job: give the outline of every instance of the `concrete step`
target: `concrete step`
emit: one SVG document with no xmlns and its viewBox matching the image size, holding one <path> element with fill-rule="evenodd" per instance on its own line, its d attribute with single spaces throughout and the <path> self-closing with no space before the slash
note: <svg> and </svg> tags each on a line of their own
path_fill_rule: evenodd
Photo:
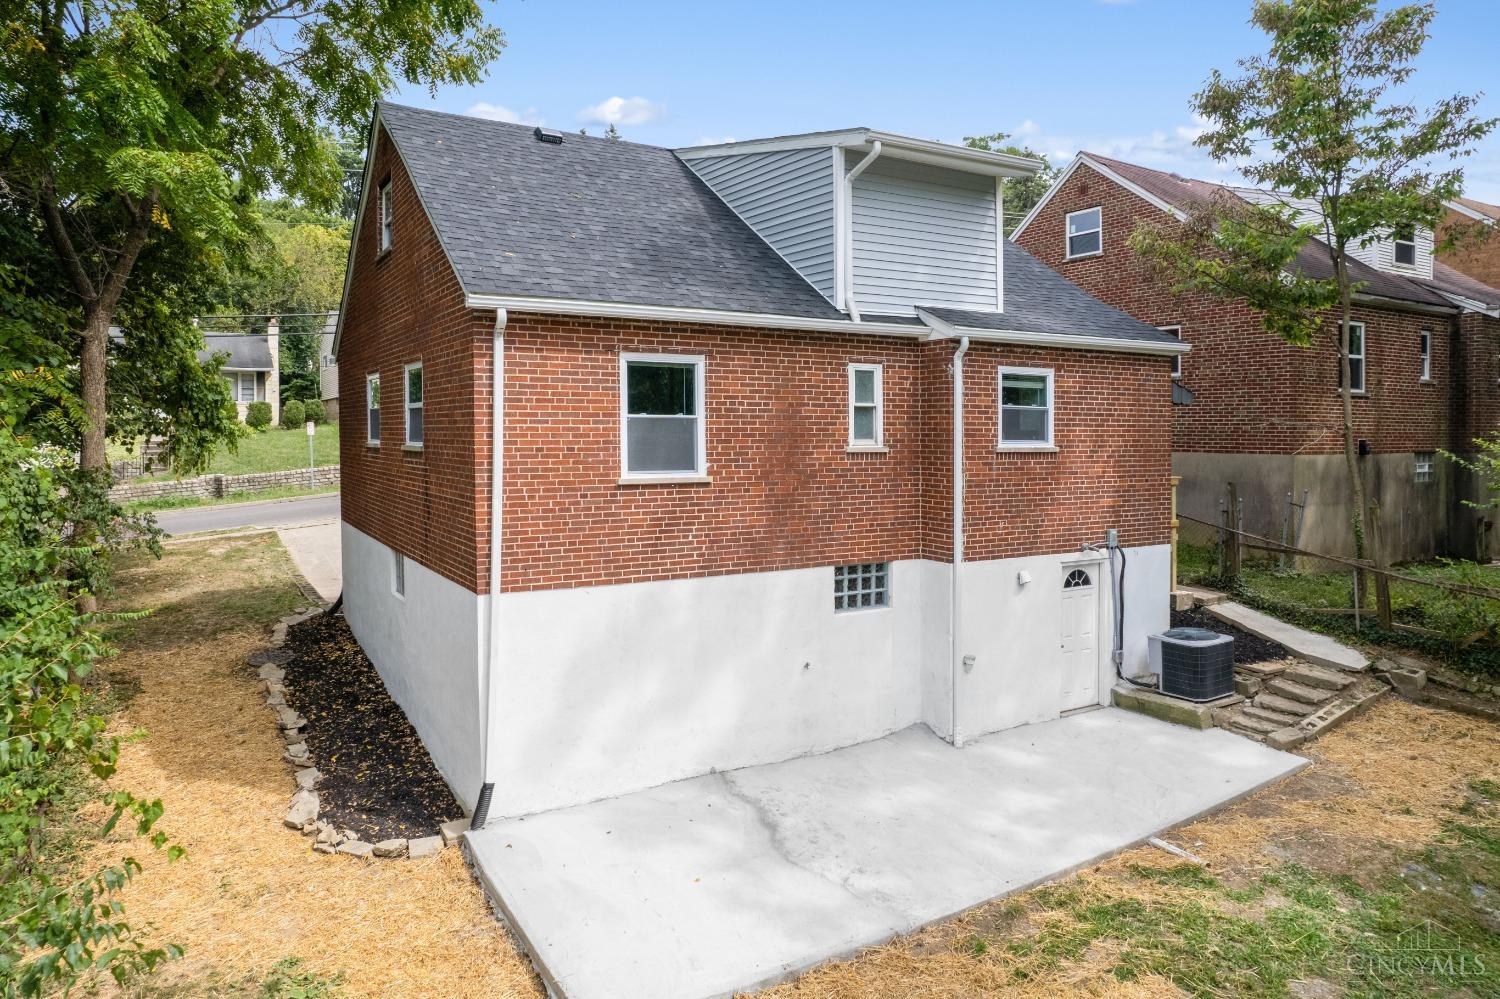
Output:
<svg viewBox="0 0 1500 999">
<path fill-rule="evenodd" d="M 1304 715 L 1271 710 L 1251 704 L 1240 709 L 1242 714 L 1261 720 L 1273 723 L 1279 728 L 1295 725 Z"/>
<path fill-rule="evenodd" d="M 1262 692 L 1254 698 L 1255 705 L 1266 710 L 1291 715 L 1298 718 L 1311 714 L 1316 710 L 1316 706 L 1311 704 L 1266 692 Z"/>
<path fill-rule="evenodd" d="M 1304 685 L 1338 692 L 1354 684 L 1354 677 L 1346 672 L 1342 672 L 1311 664 L 1298 662 L 1289 666 L 1282 674 L 1284 678 Z"/>
<path fill-rule="evenodd" d="M 1288 663 L 1284 661 L 1268 662 L 1244 664 L 1236 664 L 1234 668 L 1238 672 L 1262 679 L 1267 679 L 1283 674 L 1288 667 Z"/>
<path fill-rule="evenodd" d="M 1241 727 L 1262 735 L 1266 735 L 1287 727 L 1287 720 L 1274 721 L 1249 713 L 1249 709 L 1243 709 L 1234 713 L 1227 726 L 1231 725 Z"/>
<path fill-rule="evenodd" d="M 1264 687 L 1267 692 L 1315 706 L 1321 705 L 1335 696 L 1333 691 L 1309 686 L 1286 679 L 1281 676 L 1269 681 Z"/>
<path fill-rule="evenodd" d="M 1364 712 L 1381 697 L 1390 693 L 1384 686 L 1360 693 L 1351 693 L 1325 705 L 1314 714 L 1289 727 L 1269 734 L 1266 738 L 1266 744 L 1278 749 L 1287 750 L 1313 739 Z"/>
<path fill-rule="evenodd" d="M 1227 721 L 1219 726 L 1225 731 L 1259 742 L 1263 742 L 1267 739 L 1265 733 L 1241 726 L 1233 721 Z"/>
</svg>

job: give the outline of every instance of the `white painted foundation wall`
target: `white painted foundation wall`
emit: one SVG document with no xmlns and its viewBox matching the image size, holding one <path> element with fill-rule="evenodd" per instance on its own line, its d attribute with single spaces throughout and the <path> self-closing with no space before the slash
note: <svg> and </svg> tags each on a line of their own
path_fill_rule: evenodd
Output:
<svg viewBox="0 0 1500 999">
<path fill-rule="evenodd" d="M 479 682 L 484 640 L 480 629 L 487 613 L 488 600 L 406 558 L 404 598 L 393 592 L 393 550 L 346 523 L 341 524 L 342 573 L 345 616 L 356 639 L 380 674 L 390 694 L 407 714 L 453 793 L 466 810 L 472 809 L 482 780 Z"/>
</svg>

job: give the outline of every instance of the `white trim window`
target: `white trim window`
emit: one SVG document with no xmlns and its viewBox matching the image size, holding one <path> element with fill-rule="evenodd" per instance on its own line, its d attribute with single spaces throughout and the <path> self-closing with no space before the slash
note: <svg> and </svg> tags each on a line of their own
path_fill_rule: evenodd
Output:
<svg viewBox="0 0 1500 999">
<path fill-rule="evenodd" d="M 1432 336 L 1430 331 L 1424 330 L 1419 332 L 1419 359 L 1420 381 L 1429 383 L 1432 379 L 1431 360 Z"/>
<path fill-rule="evenodd" d="M 881 364 L 851 363 L 848 367 L 848 444 L 850 448 L 883 448 L 883 373 Z"/>
<path fill-rule="evenodd" d="M 999 446 L 1006 449 L 1021 448 L 1050 448 L 1053 444 L 1053 373 L 1052 369 L 1008 367 L 1000 367 L 998 374 L 999 410 Z"/>
<path fill-rule="evenodd" d="M 1414 454 L 1414 482 L 1419 483 L 1432 483 L 1435 479 L 1435 452 L 1419 452 Z"/>
<path fill-rule="evenodd" d="M 1181 377 L 1182 372 L 1181 368 L 1182 356 L 1181 354 L 1172 355 L 1171 364 L 1171 376 L 1175 379 Z M 1170 334 L 1180 341 L 1182 340 L 1182 327 L 1178 325 L 1157 326 L 1158 331 Z"/>
<path fill-rule="evenodd" d="M 702 355 L 620 354 L 620 426 L 622 479 L 696 478 L 706 476 L 705 384 L 705 363 Z"/>
<path fill-rule="evenodd" d="M 1393 233 L 1393 261 L 1396 266 L 1415 267 L 1417 263 L 1417 247 L 1415 231 L 1412 227 L 1408 227 Z"/>
<path fill-rule="evenodd" d="M 379 232 L 380 240 L 379 251 L 383 253 L 389 250 L 393 243 L 393 222 L 391 182 L 388 180 L 380 186 L 378 207 L 379 215 Z"/>
<path fill-rule="evenodd" d="M 1094 207 L 1068 213 L 1065 218 L 1066 236 L 1065 259 L 1074 259 L 1102 254 L 1102 207 Z"/>
<path fill-rule="evenodd" d="M 230 372 L 226 376 L 234 402 L 247 403 L 257 401 L 257 377 L 255 372 Z"/>
<path fill-rule="evenodd" d="M 392 592 L 396 597 L 404 598 L 406 586 L 405 573 L 405 558 L 401 552 L 392 550 Z"/>
<path fill-rule="evenodd" d="M 1366 391 L 1366 328 L 1363 322 L 1349 322 L 1349 364 L 1351 393 L 1363 395 Z M 1339 371 L 1341 384 L 1342 378 L 1342 364 Z"/>
<path fill-rule="evenodd" d="M 422 447 L 424 440 L 424 390 L 423 367 L 421 362 L 404 365 L 404 394 L 403 398 L 404 420 L 404 442 L 407 446 Z"/>
<path fill-rule="evenodd" d="M 380 420 L 381 416 L 380 403 L 380 373 L 370 373 L 366 377 L 367 444 L 378 445 L 380 441 Z"/>
</svg>

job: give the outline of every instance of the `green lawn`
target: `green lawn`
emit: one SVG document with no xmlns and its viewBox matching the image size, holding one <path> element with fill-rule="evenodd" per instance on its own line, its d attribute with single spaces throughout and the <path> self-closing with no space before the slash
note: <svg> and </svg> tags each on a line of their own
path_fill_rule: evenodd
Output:
<svg viewBox="0 0 1500 999">
<path fill-rule="evenodd" d="M 299 427 L 291 430 L 275 428 L 254 432 L 238 440 L 233 454 L 227 447 L 216 454 L 207 470 L 211 474 L 233 475 L 306 468 L 308 464 L 308 444 L 305 430 Z M 339 464 L 338 424 L 317 425 L 314 439 L 315 459 L 318 466 Z M 111 448 L 110 459 L 117 460 L 126 456 L 123 449 Z"/>
</svg>

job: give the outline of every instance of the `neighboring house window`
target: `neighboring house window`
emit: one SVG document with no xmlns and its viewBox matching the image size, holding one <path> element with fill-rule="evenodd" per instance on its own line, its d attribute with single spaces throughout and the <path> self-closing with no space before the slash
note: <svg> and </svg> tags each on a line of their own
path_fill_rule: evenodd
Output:
<svg viewBox="0 0 1500 999">
<path fill-rule="evenodd" d="M 1066 257 L 1069 259 L 1094 255 L 1102 253 L 1102 219 L 1101 208 L 1097 207 L 1066 214 Z"/>
<path fill-rule="evenodd" d="M 1005 447 L 1045 447 L 1052 445 L 1052 370 L 1046 369 L 1001 367 L 999 372 L 1000 422 L 1000 446 Z"/>
<path fill-rule="evenodd" d="M 381 185 L 379 192 L 380 251 L 382 253 L 390 249 L 393 241 L 392 206 L 391 183 L 388 181 Z"/>
<path fill-rule="evenodd" d="M 392 587 L 394 594 L 401 598 L 405 596 L 405 559 L 401 552 L 392 551 Z"/>
<path fill-rule="evenodd" d="M 1427 331 L 1420 331 L 1419 339 L 1420 379 L 1425 382 L 1431 380 L 1431 333 Z"/>
<path fill-rule="evenodd" d="M 880 447 L 883 442 L 883 401 L 882 366 L 877 364 L 851 364 L 848 369 L 849 389 L 849 445 L 855 447 Z"/>
<path fill-rule="evenodd" d="M 1366 357 L 1365 324 L 1352 321 L 1349 325 L 1349 361 L 1351 392 L 1363 394 L 1366 390 L 1366 376 L 1365 363 Z"/>
<path fill-rule="evenodd" d="M 405 444 L 419 446 L 423 444 L 424 438 L 423 371 L 421 363 L 405 365 L 404 386 Z"/>
<path fill-rule="evenodd" d="M 1169 334 L 1175 337 L 1180 341 L 1182 339 L 1181 326 L 1177 325 L 1156 327 L 1161 331 Z M 1182 358 L 1180 354 L 1172 356 L 1172 368 L 1171 373 L 1173 378 L 1181 378 L 1181 362 Z"/>
<path fill-rule="evenodd" d="M 704 419 L 704 359 L 698 355 L 621 355 L 621 414 L 622 470 L 624 477 L 701 476 L 706 474 Z"/>
<path fill-rule="evenodd" d="M 1425 452 L 1415 454 L 1414 481 L 1420 483 L 1431 483 L 1435 479 L 1435 452 Z"/>
<path fill-rule="evenodd" d="M 1416 266 L 1416 249 L 1415 234 L 1413 229 L 1409 228 L 1396 232 L 1394 236 L 1394 262 L 1399 265 L 1410 266 Z"/>
<path fill-rule="evenodd" d="M 376 374 L 369 374 L 366 379 L 367 423 L 367 441 L 373 444 L 380 443 L 380 376 Z"/>
<path fill-rule="evenodd" d="M 889 563 L 881 562 L 838 566 L 834 567 L 834 610 L 839 611 L 890 606 Z"/>
<path fill-rule="evenodd" d="M 227 377 L 233 398 L 237 402 L 246 403 L 256 401 L 256 375 L 252 372 L 237 372 Z"/>
</svg>

